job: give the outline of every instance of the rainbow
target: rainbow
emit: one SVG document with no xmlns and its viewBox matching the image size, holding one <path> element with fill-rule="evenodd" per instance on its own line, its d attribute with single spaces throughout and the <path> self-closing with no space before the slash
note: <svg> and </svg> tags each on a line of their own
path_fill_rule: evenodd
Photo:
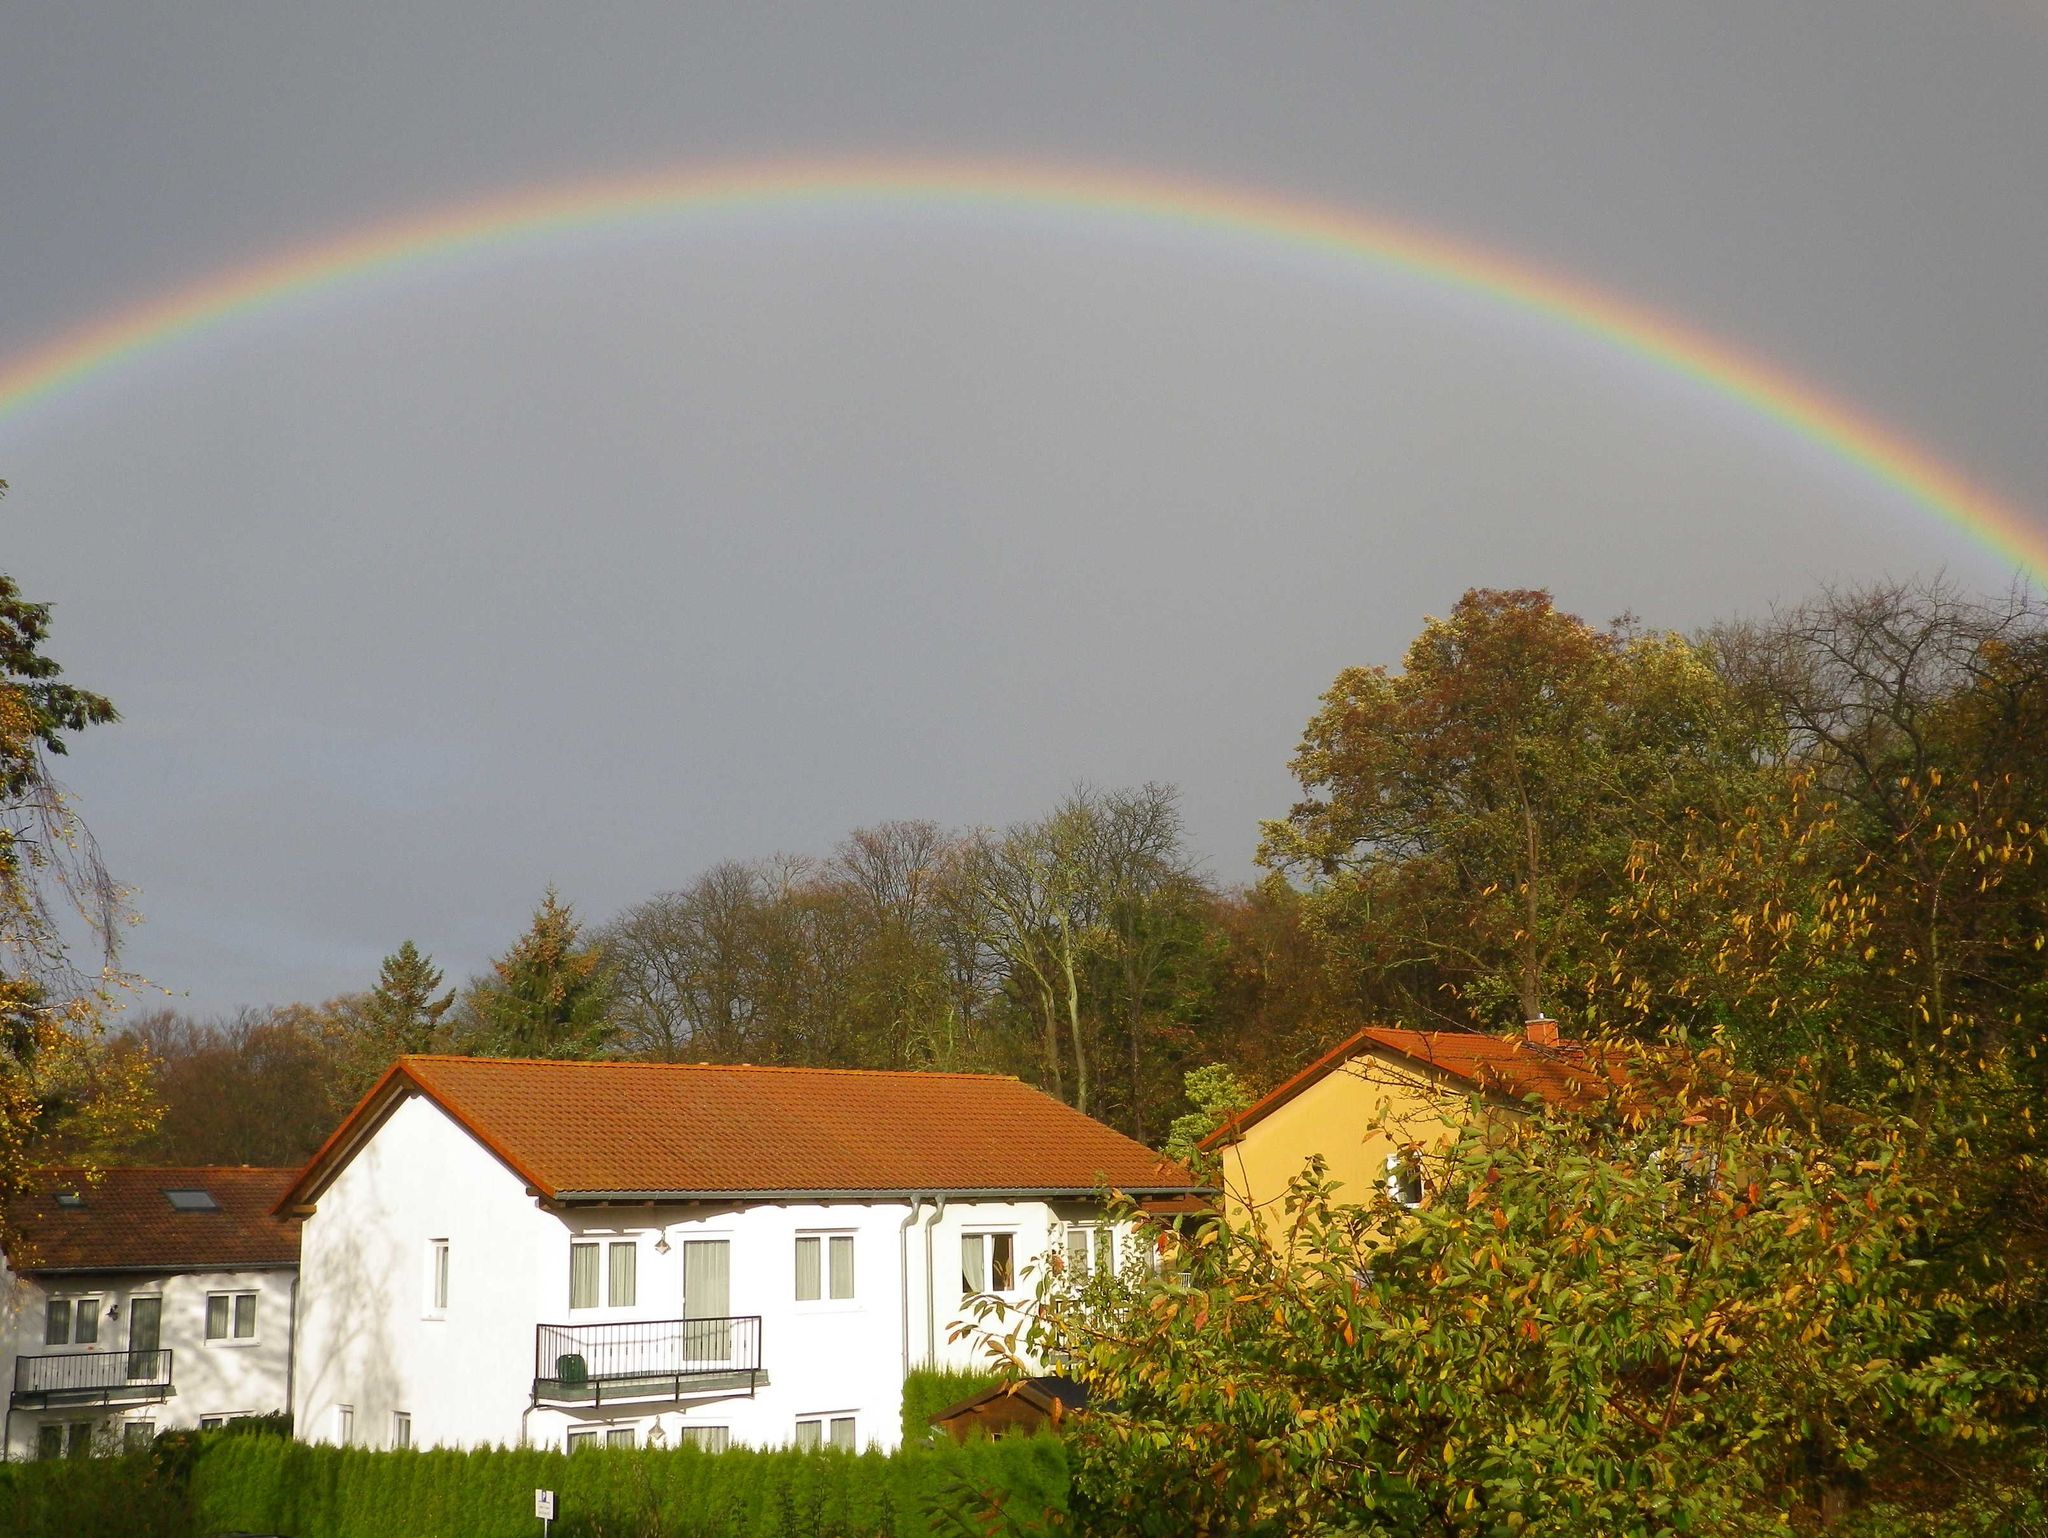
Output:
<svg viewBox="0 0 2048 1538">
<path fill-rule="evenodd" d="M 1632 302 L 1515 259 L 1402 223 L 1259 193 L 1149 176 L 1003 163 L 809 161 L 749 164 L 601 179 L 528 189 L 421 216 L 398 219 L 228 270 L 0 361 L 0 422 L 137 358 L 309 293 L 421 264 L 495 249 L 504 243 L 680 215 L 698 216 L 783 206 L 1030 210 L 1136 219 L 1181 232 L 1229 234 L 1337 256 L 1513 307 L 1694 382 L 1810 441 L 1962 530 L 2034 577 L 2048 577 L 2048 528 L 1895 431 L 1751 353 Z"/>
</svg>

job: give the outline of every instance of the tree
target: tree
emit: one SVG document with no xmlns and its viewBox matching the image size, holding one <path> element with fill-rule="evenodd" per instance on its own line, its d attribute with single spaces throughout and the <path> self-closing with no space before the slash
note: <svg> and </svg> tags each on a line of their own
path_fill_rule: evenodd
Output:
<svg viewBox="0 0 2048 1538">
<path fill-rule="evenodd" d="M 1633 838 L 1697 808 L 1737 804 L 1757 761 L 1762 720 L 1715 674 L 1703 649 L 1674 635 L 1642 634 L 1623 621 L 1603 631 L 1555 608 L 1546 592 L 1471 590 L 1445 619 L 1429 619 L 1397 674 L 1380 667 L 1346 669 L 1308 725 L 1292 767 L 1309 795 L 1283 821 L 1266 823 L 1261 861 L 1309 883 L 1311 919 L 1358 992 L 1409 1018 L 1446 1017 L 1457 1025 L 1509 1026 L 1562 1006 L 1557 980 L 1590 966 L 1609 904 L 1623 883 Z"/>
<path fill-rule="evenodd" d="M 493 967 L 493 974 L 475 984 L 465 1002 L 469 1043 L 480 1055 L 571 1059 L 600 1056 L 614 1033 L 608 1014 L 612 979 L 601 949 L 580 944 L 581 928 L 570 905 L 563 903 L 550 885 L 526 932 Z"/>
<path fill-rule="evenodd" d="M 2036 1477 L 2027 1467 L 1985 1462 L 2030 1386 L 1973 1357 L 1971 1328 L 1984 1303 L 1928 1283 L 1912 1255 L 1944 1227 L 1948 1206 L 1912 1165 L 1896 1131 L 1870 1119 L 1822 1116 L 1797 1088 L 1759 1091 L 1714 1059 L 1616 1048 L 1635 1092 L 1581 1114 L 1492 1115 L 1476 1102 L 1421 1209 L 1337 1205 L 1315 1167 L 1295 1185 L 1286 1233 L 1216 1222 L 1186 1234 L 1154 1230 L 1171 1255 L 1159 1274 L 1134 1277 L 1116 1308 L 1048 1281 L 1022 1319 L 990 1303 L 988 1349 L 1013 1370 L 1050 1355 L 1091 1394 L 1065 1435 L 1083 1530 L 1184 1535 L 1705 1533 L 1810 1532 L 1857 1506 L 1908 1532 L 1951 1510 L 2011 1514 Z"/>
<path fill-rule="evenodd" d="M 1257 1097 L 1235 1072 L 1225 1065 L 1213 1064 L 1187 1071 L 1184 1077 L 1184 1095 L 1194 1109 L 1174 1120 L 1162 1150 L 1171 1159 L 1192 1166 L 1200 1155 L 1199 1145 L 1206 1136 L 1222 1127 L 1233 1115 L 1249 1108 Z"/>
<path fill-rule="evenodd" d="M 334 1053 L 339 1003 L 321 1007 L 300 1005 L 242 1009 L 218 1020 L 194 1020 L 170 1010 L 153 1011 L 136 1022 L 118 1039 L 119 1048 L 147 1059 L 153 1093 L 165 1109 L 153 1134 L 131 1152 L 136 1162 L 176 1165 L 244 1164 L 277 1166 L 301 1164 L 317 1150 L 355 1098 L 360 1086 L 348 1060 Z"/>
<path fill-rule="evenodd" d="M 31 1164 L 57 1157 L 90 1165 L 147 1131 L 158 1114 L 148 1097 L 144 1065 L 107 1054 L 103 1020 L 123 979 L 115 972 L 123 898 L 101 861 L 97 846 L 49 770 L 48 756 L 65 754 L 71 735 L 118 719 L 107 698 L 60 681 L 61 669 L 46 653 L 50 606 L 25 600 L 13 578 L 0 573 L 0 1205 L 14 1194 Z M 62 922 L 66 916 L 81 923 L 100 956 L 93 974 L 75 966 Z M 8 1238 L 0 1216 L 0 1243 Z"/>
<path fill-rule="evenodd" d="M 369 992 L 336 1001 L 329 1007 L 331 1049 L 352 1092 L 360 1095 L 402 1054 L 446 1051 L 453 1043 L 452 1025 L 444 1020 L 456 1001 L 455 990 L 442 991 L 443 973 L 408 939 L 381 963 L 378 980 Z"/>
</svg>

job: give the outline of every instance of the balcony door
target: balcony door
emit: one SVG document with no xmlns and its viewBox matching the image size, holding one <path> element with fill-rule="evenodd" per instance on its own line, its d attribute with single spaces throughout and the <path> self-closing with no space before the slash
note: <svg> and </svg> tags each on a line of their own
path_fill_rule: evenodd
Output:
<svg viewBox="0 0 2048 1538">
<path fill-rule="evenodd" d="M 152 1380 L 158 1376 L 157 1354 L 160 1347 L 161 1298 L 153 1295 L 135 1295 L 129 1301 L 128 1348 L 127 1376 L 131 1380 Z"/>
<path fill-rule="evenodd" d="M 686 1367 L 701 1370 L 731 1363 L 733 1353 L 730 1302 L 729 1240 L 686 1240 L 683 1245 L 684 1294 L 683 1358 Z"/>
</svg>

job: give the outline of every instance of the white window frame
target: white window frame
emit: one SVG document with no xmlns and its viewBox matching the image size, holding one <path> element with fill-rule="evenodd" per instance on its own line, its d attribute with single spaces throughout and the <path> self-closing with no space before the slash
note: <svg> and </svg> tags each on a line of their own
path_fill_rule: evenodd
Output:
<svg viewBox="0 0 2048 1538">
<path fill-rule="evenodd" d="M 46 1295 L 44 1312 L 43 1345 L 96 1346 L 101 1345 L 102 1323 L 101 1310 L 105 1300 L 104 1294 L 97 1293 L 59 1294 Z M 52 1307 L 62 1304 L 66 1309 L 65 1339 L 51 1340 L 49 1327 Z M 91 1321 L 93 1332 L 89 1339 L 79 1339 L 78 1322 L 81 1317 Z"/>
<path fill-rule="evenodd" d="M 261 1345 L 260 1324 L 259 1289 L 212 1290 L 206 1294 L 202 1319 L 203 1344 L 210 1348 L 246 1348 Z M 212 1313 L 214 1299 L 225 1299 L 227 1303 L 227 1334 L 219 1335 L 212 1334 Z M 248 1300 L 250 1332 L 246 1335 L 237 1333 L 242 1314 L 241 1303 Z"/>
<path fill-rule="evenodd" d="M 963 1258 L 962 1281 L 971 1281 L 975 1284 L 964 1289 L 963 1298 L 978 1295 L 1011 1296 L 1021 1291 L 1021 1275 L 1019 1233 L 1015 1227 L 975 1228 L 963 1229 L 960 1235 L 962 1241 L 972 1238 L 983 1239 L 981 1277 L 966 1278 Z M 1008 1286 L 996 1286 L 995 1241 L 999 1239 L 1006 1241 L 1010 1252 Z"/>
<path fill-rule="evenodd" d="M 355 1413 L 353 1404 L 338 1404 L 334 1406 L 333 1418 L 336 1444 L 344 1447 L 354 1445 Z"/>
<path fill-rule="evenodd" d="M 724 1424 L 710 1424 L 698 1425 L 685 1423 L 679 1430 L 678 1445 L 694 1447 L 700 1452 L 715 1453 L 727 1451 L 731 1446 L 731 1428 Z M 704 1445 L 715 1440 L 715 1445 Z"/>
<path fill-rule="evenodd" d="M 394 1449 L 409 1449 L 414 1446 L 412 1418 L 411 1412 L 394 1410 L 391 1416 L 391 1435 L 390 1446 Z"/>
<path fill-rule="evenodd" d="M 602 1445 L 600 1427 L 570 1427 L 565 1431 L 564 1452 L 571 1454 L 588 1449 L 593 1449 Z"/>
<path fill-rule="evenodd" d="M 1060 1255 L 1070 1281 L 1078 1285 L 1101 1275 L 1116 1275 L 1119 1252 L 1123 1244 L 1114 1223 L 1104 1220 L 1082 1220 L 1065 1223 L 1061 1239 Z M 1080 1268 L 1075 1266 L 1074 1249 L 1077 1238 L 1085 1252 L 1085 1262 Z"/>
<path fill-rule="evenodd" d="M 156 1423 L 154 1419 L 134 1419 L 122 1422 L 122 1446 L 124 1451 L 146 1449 L 156 1436 Z"/>
<path fill-rule="evenodd" d="M 604 1428 L 603 1446 L 607 1448 L 621 1447 L 634 1448 L 640 1446 L 639 1427 L 638 1422 L 619 1425 L 609 1425 Z"/>
<path fill-rule="evenodd" d="M 798 1307 L 805 1311 L 843 1311 L 858 1304 L 859 1289 L 857 1229 L 801 1229 L 796 1232 L 792 1249 L 793 1269 L 793 1297 Z M 801 1268 L 797 1257 L 806 1241 L 818 1245 L 818 1273 L 819 1295 L 814 1298 L 803 1298 L 800 1289 Z M 833 1249 L 840 1242 L 848 1247 L 848 1289 L 844 1294 L 834 1293 Z"/>
<path fill-rule="evenodd" d="M 843 1410 L 807 1413 L 796 1418 L 794 1446 L 801 1450 L 814 1451 L 833 1449 L 851 1452 L 859 1452 L 857 1412 Z M 845 1428 L 845 1441 L 838 1439 L 841 1426 Z"/>
<path fill-rule="evenodd" d="M 452 1260 L 452 1242 L 445 1236 L 426 1240 L 422 1318 L 433 1320 L 446 1319 L 451 1286 Z"/>
<path fill-rule="evenodd" d="M 1429 1184 L 1420 1157 L 1411 1151 L 1397 1151 L 1386 1156 L 1385 1165 L 1384 1190 L 1391 1201 L 1409 1211 L 1418 1210 L 1428 1198 Z M 1414 1198 L 1405 1194 L 1406 1181 L 1404 1177 L 1412 1171 Z"/>
</svg>

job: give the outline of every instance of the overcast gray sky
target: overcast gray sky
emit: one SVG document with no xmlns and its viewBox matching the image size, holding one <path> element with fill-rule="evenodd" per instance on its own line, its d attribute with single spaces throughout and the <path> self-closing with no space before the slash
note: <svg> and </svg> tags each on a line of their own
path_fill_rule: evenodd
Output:
<svg viewBox="0 0 2048 1538">
<path fill-rule="evenodd" d="M 1041 811 L 1075 779 L 1176 781 L 1215 874 L 1245 876 L 1258 823 L 1292 799 L 1286 761 L 1319 693 L 1344 664 L 1394 660 L 1421 620 L 1473 585 L 1546 585 L 1581 612 L 1686 628 L 1832 582 L 1935 571 L 1999 589 L 2014 571 L 1953 528 L 1765 418 L 1527 315 L 1354 264 L 1131 225 L 990 209 L 974 215 L 843 209 L 646 225 L 359 284 L 163 349 L 0 426 L 0 565 L 56 607 L 55 655 L 127 718 L 84 739 L 63 768 L 116 871 L 141 889 L 128 961 L 200 1012 L 355 989 L 409 935 L 461 977 L 506 945 L 550 880 L 595 920 L 731 856 L 824 851 L 850 827 L 895 816 L 994 824 Z M 2026 508 L 2048 511 L 2048 7 L 2027 3 L 1602 6 L 1013 5 L 67 4 L 0 2 L 0 358 L 267 252 L 527 184 L 770 156 L 980 156 L 1167 174 L 1410 220 L 1626 296 L 1756 352 L 1893 425 Z"/>
</svg>

